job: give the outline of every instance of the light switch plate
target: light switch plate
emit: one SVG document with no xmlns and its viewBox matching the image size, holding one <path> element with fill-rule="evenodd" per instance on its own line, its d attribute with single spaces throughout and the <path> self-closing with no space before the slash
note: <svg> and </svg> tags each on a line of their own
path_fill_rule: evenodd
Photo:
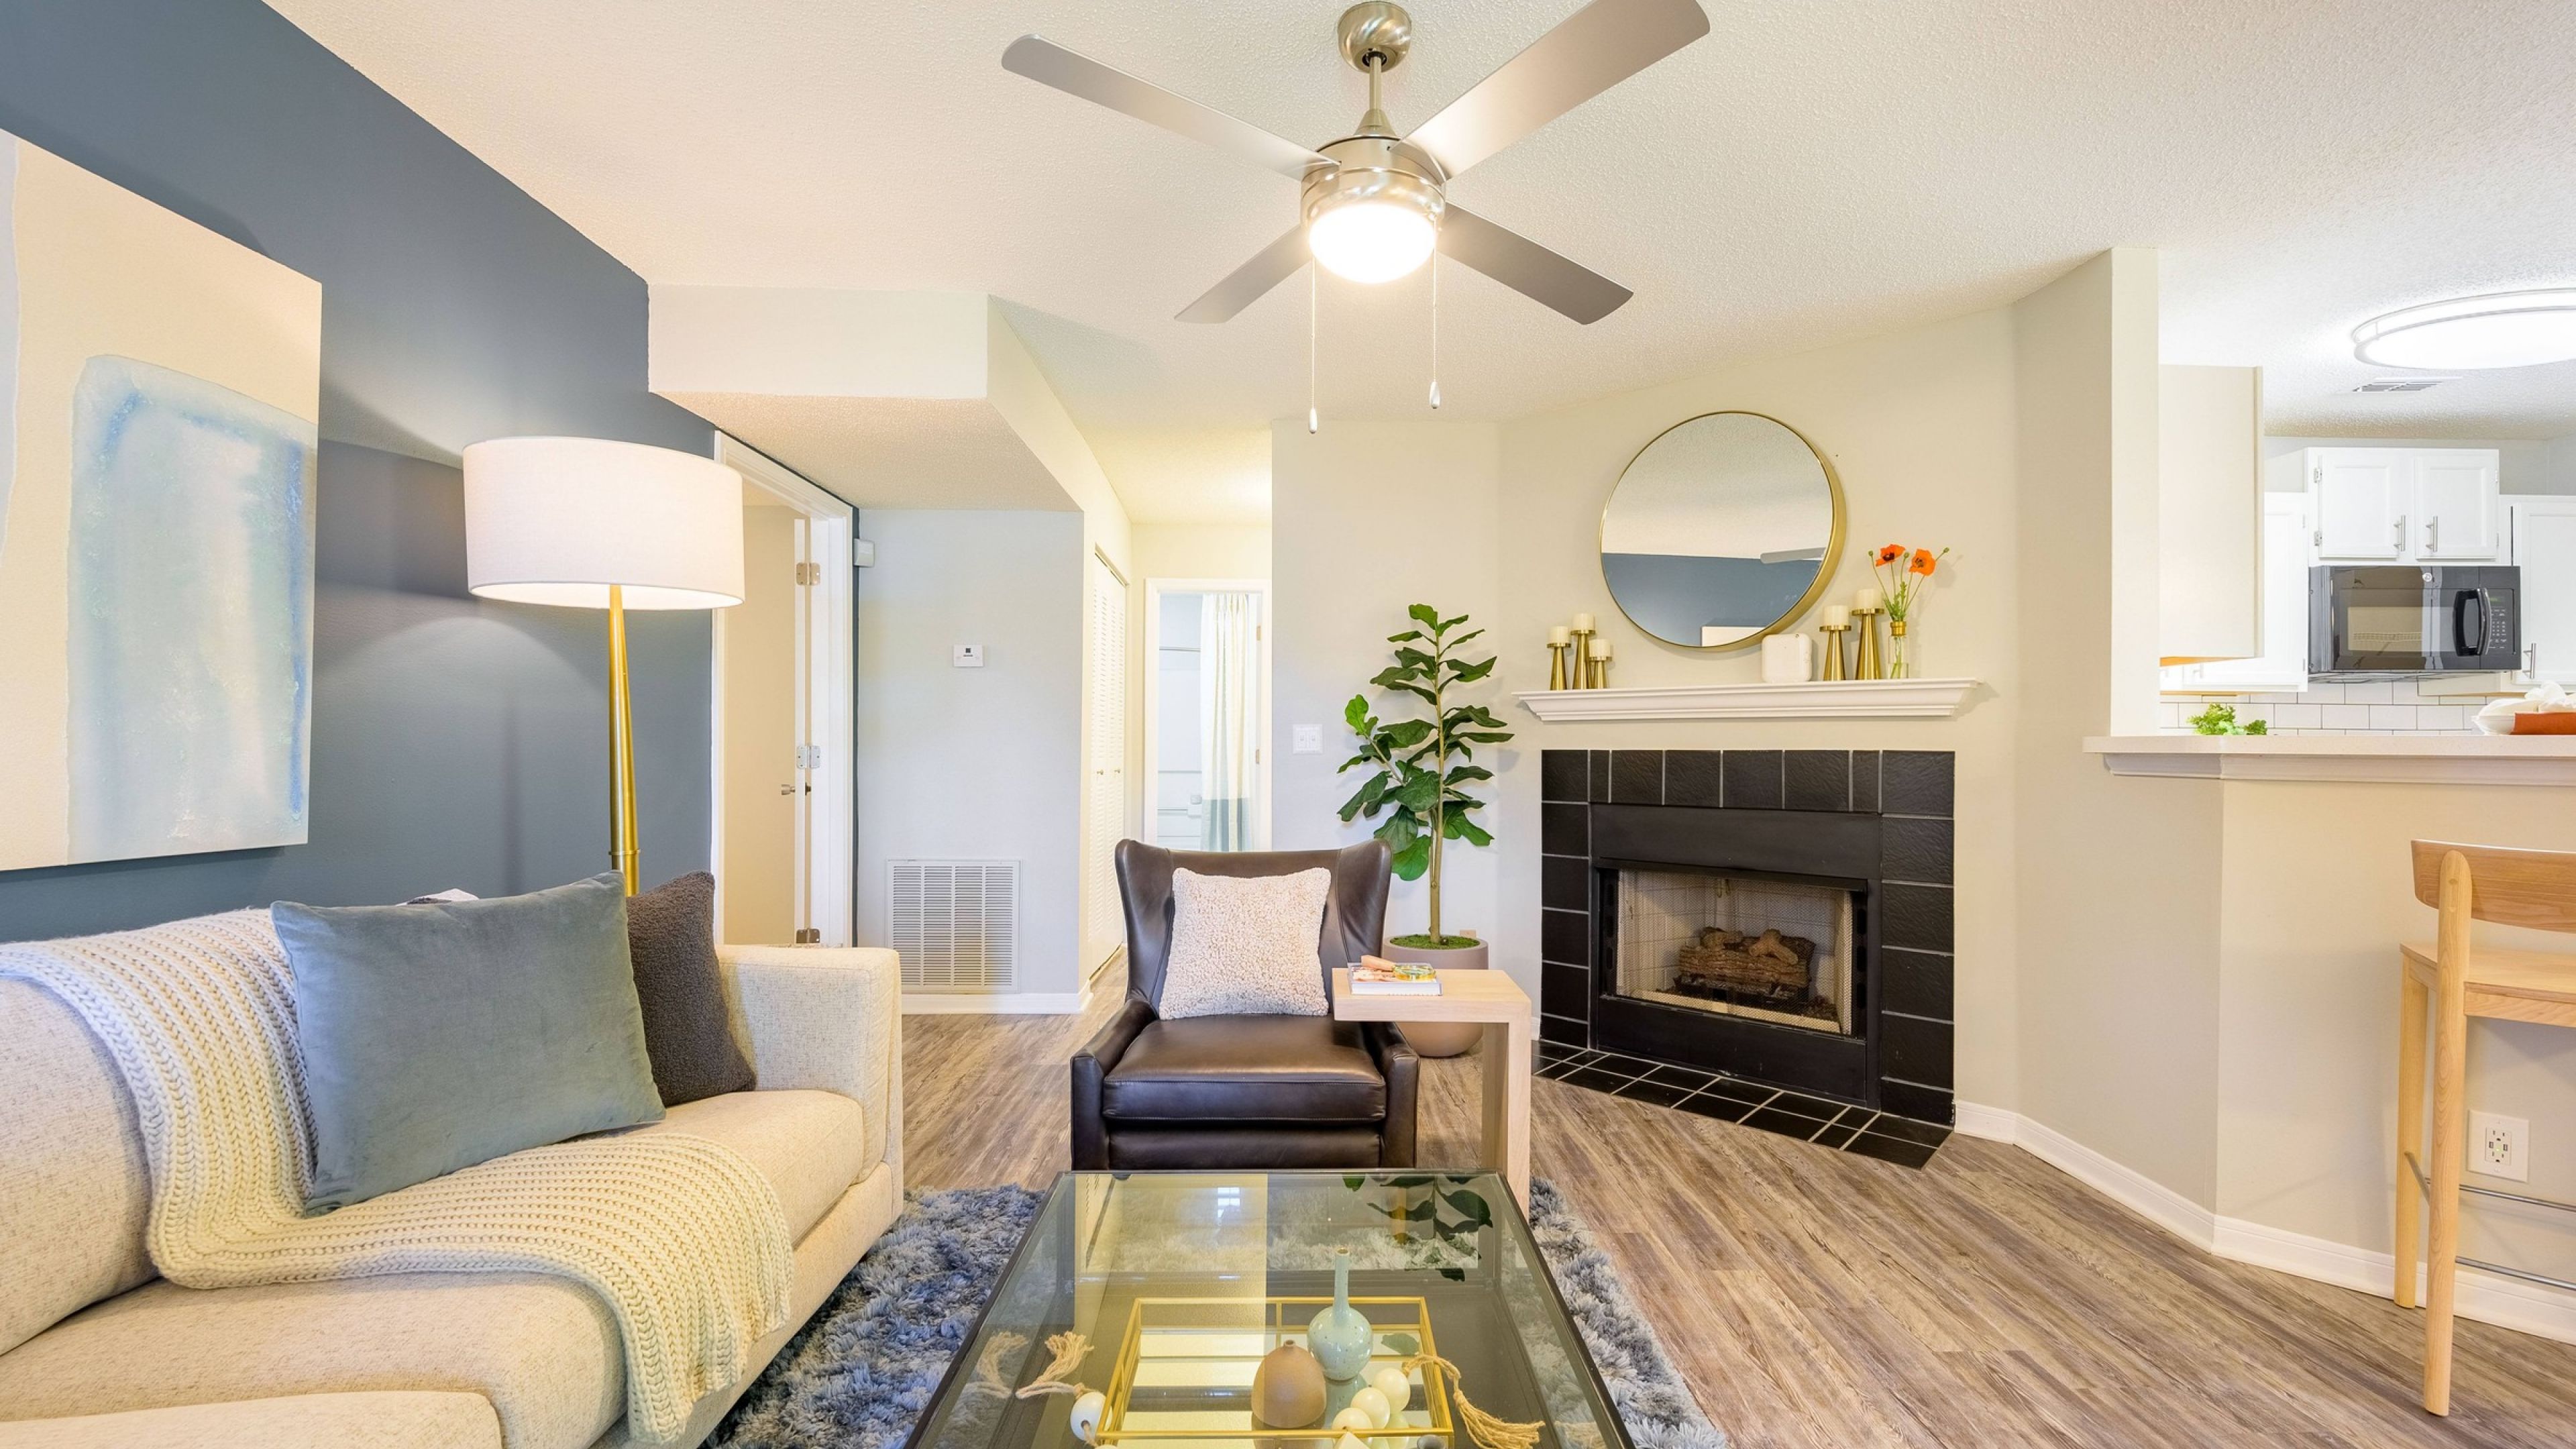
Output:
<svg viewBox="0 0 2576 1449">
<path fill-rule="evenodd" d="M 2466 1169 L 2481 1175 L 2522 1182 L 2529 1181 L 2529 1119 L 2473 1111 L 2470 1115 Z"/>
<path fill-rule="evenodd" d="M 952 666 L 958 668 L 982 668 L 986 662 L 981 644 L 957 644 L 952 646 Z"/>
<path fill-rule="evenodd" d="M 1321 754 L 1321 726 L 1313 724 L 1297 724 L 1292 728 L 1292 754 Z"/>
</svg>

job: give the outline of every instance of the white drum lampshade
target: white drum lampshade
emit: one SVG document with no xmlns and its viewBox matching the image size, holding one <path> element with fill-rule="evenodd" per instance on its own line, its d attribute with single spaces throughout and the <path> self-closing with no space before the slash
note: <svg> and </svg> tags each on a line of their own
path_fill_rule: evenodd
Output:
<svg viewBox="0 0 2576 1449">
<path fill-rule="evenodd" d="M 708 609 L 738 604 L 743 596 L 742 482 L 735 470 L 711 459 L 649 445 L 573 437 L 510 437 L 471 444 L 462 454 L 469 590 L 477 596 L 515 602 L 594 608 L 608 608 L 610 586 L 619 586 L 628 610 Z"/>
</svg>

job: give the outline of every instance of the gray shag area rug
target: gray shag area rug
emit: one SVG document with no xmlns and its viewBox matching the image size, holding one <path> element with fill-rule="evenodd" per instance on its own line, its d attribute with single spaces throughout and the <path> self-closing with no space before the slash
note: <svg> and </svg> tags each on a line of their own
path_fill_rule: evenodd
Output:
<svg viewBox="0 0 2576 1449">
<path fill-rule="evenodd" d="M 1012 1186 L 910 1193 L 904 1212 L 706 1441 L 705 1449 L 896 1449 L 925 1409 L 1043 1201 L 1043 1194 Z M 1708 1423 L 1603 1252 L 1551 1183 L 1533 1182 L 1529 1217 L 1534 1237 L 1637 1449 L 1726 1449 L 1726 1437 Z"/>
</svg>

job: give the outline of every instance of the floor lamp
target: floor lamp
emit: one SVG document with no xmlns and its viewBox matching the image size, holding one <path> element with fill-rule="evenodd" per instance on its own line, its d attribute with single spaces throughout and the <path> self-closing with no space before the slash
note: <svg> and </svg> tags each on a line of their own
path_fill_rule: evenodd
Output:
<svg viewBox="0 0 2576 1449">
<path fill-rule="evenodd" d="M 734 470 L 709 458 L 633 443 L 570 437 L 514 437 L 471 444 L 462 454 L 469 590 L 479 597 L 515 602 L 606 610 L 609 681 L 611 856 L 630 896 L 639 888 L 639 854 L 625 613 L 629 610 L 710 609 L 738 604 L 743 596 L 742 480 Z"/>
</svg>

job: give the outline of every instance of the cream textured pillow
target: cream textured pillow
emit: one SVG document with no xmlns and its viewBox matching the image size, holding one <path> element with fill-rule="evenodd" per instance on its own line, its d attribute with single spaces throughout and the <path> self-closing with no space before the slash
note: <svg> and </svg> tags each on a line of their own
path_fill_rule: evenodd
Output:
<svg viewBox="0 0 2576 1449">
<path fill-rule="evenodd" d="M 1176 868 L 1173 881 L 1174 917 L 1158 1012 L 1165 1019 L 1227 1014 L 1325 1015 L 1328 1009 L 1317 950 L 1332 873 L 1320 867 L 1284 876 L 1224 878 Z"/>
</svg>

